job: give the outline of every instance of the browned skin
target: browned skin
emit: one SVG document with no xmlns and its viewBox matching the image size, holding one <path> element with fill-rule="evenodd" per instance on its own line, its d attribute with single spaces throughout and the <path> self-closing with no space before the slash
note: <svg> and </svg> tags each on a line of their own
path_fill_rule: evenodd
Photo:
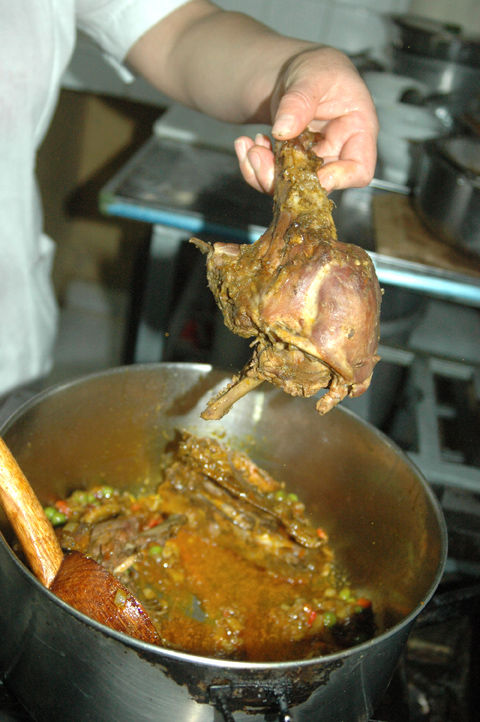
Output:
<svg viewBox="0 0 480 722">
<path fill-rule="evenodd" d="M 317 402 L 316 409 L 323 415 L 347 396 L 358 396 L 368 388 L 374 367 L 379 358 L 377 354 L 381 292 L 373 265 L 367 253 L 358 246 L 339 242 L 331 213 L 332 204 L 318 180 L 317 171 L 322 162 L 311 149 L 316 139 L 313 133 L 307 132 L 295 139 L 277 144 L 273 222 L 255 244 L 216 243 L 212 245 L 198 239 L 191 239 L 207 256 L 207 275 L 209 284 L 228 328 L 242 337 L 254 337 L 252 358 L 228 386 L 209 402 L 202 416 L 207 419 L 218 419 L 228 412 L 235 401 L 265 380 L 275 384 L 291 395 L 309 397 L 324 389 L 328 390 Z"/>
</svg>

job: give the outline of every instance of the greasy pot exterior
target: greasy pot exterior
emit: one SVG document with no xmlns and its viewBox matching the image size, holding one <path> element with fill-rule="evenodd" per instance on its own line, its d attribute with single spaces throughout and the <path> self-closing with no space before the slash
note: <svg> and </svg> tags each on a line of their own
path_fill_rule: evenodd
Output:
<svg viewBox="0 0 480 722">
<path fill-rule="evenodd" d="M 187 428 L 197 434 L 218 436 L 249 453 L 255 461 L 298 492 L 321 525 L 326 529 L 353 584 L 368 588 L 383 629 L 375 639 L 341 653 L 301 662 L 253 664 L 206 659 L 148 645 L 106 629 L 75 612 L 43 588 L 0 537 L 0 587 L 3 591 L 0 612 L 0 673 L 6 684 L 38 720 L 64 720 L 67 706 L 69 720 L 169 721 L 175 719 L 195 722 L 286 720 L 289 714 L 294 722 L 366 722 L 385 691 L 414 619 L 434 592 L 442 573 L 446 550 L 445 526 L 436 500 L 416 470 L 396 447 L 369 425 L 340 408 L 323 418 L 312 413 L 310 401 L 292 398 L 271 387 L 254 392 L 240 401 L 226 418 L 214 423 L 201 420 L 199 414 L 206 399 L 226 378 L 205 365 L 161 364 L 115 369 L 42 394 L 17 411 L 1 431 L 42 501 L 99 478 L 110 484 L 130 486 L 155 473 L 164 447 L 175 428 Z M 10 533 L 6 522 L 0 521 L 8 541 Z"/>
</svg>

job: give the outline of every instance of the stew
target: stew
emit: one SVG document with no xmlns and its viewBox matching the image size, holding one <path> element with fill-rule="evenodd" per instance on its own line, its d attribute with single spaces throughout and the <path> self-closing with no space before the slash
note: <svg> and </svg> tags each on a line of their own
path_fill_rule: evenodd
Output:
<svg viewBox="0 0 480 722">
<path fill-rule="evenodd" d="M 73 491 L 67 498 L 54 500 L 46 509 L 64 549 L 75 549 L 93 557 L 120 578 L 148 610 L 164 646 L 205 656 L 252 661 L 285 661 L 332 653 L 369 638 L 375 633 L 372 605 L 362 590 L 353 590 L 335 561 L 334 552 L 324 531 L 313 524 L 297 496 L 253 463 L 247 455 L 210 438 L 200 438 L 180 431 L 167 449 L 155 485 L 146 482 L 144 488 L 133 492 L 98 484 Z"/>
</svg>

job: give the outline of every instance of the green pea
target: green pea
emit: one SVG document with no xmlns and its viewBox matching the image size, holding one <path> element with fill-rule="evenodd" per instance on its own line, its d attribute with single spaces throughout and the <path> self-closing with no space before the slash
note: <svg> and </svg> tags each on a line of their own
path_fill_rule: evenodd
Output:
<svg viewBox="0 0 480 722">
<path fill-rule="evenodd" d="M 105 485 L 101 487 L 100 488 L 96 494 L 97 498 L 106 499 L 110 499 L 113 495 L 114 494 L 114 490 L 111 486 Z"/>
<path fill-rule="evenodd" d="M 297 494 L 293 493 L 289 493 L 287 496 L 287 500 L 292 502 L 296 502 L 298 501 L 298 497 Z"/>
<path fill-rule="evenodd" d="M 328 611 L 323 614 L 323 616 L 324 626 L 328 628 L 334 626 L 337 620 L 336 615 L 332 612 L 328 612 Z"/>
<path fill-rule="evenodd" d="M 345 601 L 349 601 L 352 599 L 351 590 L 347 587 L 345 587 L 340 590 L 339 595 L 340 599 L 344 600 Z"/>
<path fill-rule="evenodd" d="M 276 500 L 281 501 L 285 500 L 286 496 L 285 492 L 282 490 L 277 490 L 274 495 Z"/>
<path fill-rule="evenodd" d="M 65 523 L 67 519 L 66 515 L 55 508 L 55 507 L 48 506 L 43 509 L 48 519 L 49 519 L 53 526 L 59 526 Z"/>
<path fill-rule="evenodd" d="M 163 547 L 159 545 L 153 545 L 149 548 L 148 552 L 150 556 L 157 557 L 162 555 L 163 551 Z"/>
<path fill-rule="evenodd" d="M 85 506 L 90 503 L 91 503 L 95 500 L 95 496 L 92 492 L 88 492 L 84 490 L 77 490 L 72 493 L 71 498 L 72 502 L 81 506 Z"/>
</svg>

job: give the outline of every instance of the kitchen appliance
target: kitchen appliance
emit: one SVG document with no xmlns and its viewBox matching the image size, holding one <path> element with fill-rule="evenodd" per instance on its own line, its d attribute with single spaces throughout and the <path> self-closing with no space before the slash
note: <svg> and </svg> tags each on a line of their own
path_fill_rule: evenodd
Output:
<svg viewBox="0 0 480 722">
<path fill-rule="evenodd" d="M 179 425 L 201 434 L 226 433 L 230 442 L 240 444 L 259 464 L 278 477 L 288 472 L 288 481 L 324 525 L 353 583 L 368 583 L 383 631 L 373 640 L 336 655 L 300 662 L 256 664 L 205 659 L 144 644 L 106 629 L 70 609 L 39 584 L 4 542 L 0 542 L 0 581 L 2 592 L 0 667 L 7 688 L 40 720 L 64 719 L 67 698 L 69 720 L 261 720 L 268 719 L 329 722 L 367 721 L 383 695 L 414 621 L 440 581 L 445 560 L 446 538 L 443 518 L 432 492 L 401 452 L 380 433 L 345 410 L 335 410 L 323 418 L 315 414 L 312 402 L 294 399 L 270 387 L 250 393 L 220 422 L 203 422 L 198 416 L 207 396 L 224 382 L 224 377 L 207 366 L 187 364 L 162 364 L 115 369 L 41 394 L 15 412 L 1 431 L 41 499 L 50 493 L 62 493 L 100 476 L 106 483 L 131 484 L 154 472 L 169 434 Z"/>
</svg>

